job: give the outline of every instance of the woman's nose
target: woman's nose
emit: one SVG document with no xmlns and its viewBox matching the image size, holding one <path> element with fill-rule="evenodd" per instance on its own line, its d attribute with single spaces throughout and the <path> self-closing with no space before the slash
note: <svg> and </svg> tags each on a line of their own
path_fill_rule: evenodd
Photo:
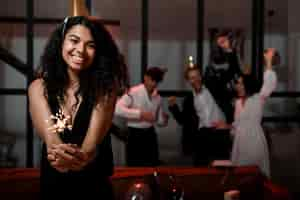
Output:
<svg viewBox="0 0 300 200">
<path fill-rule="evenodd" d="M 78 43 L 77 47 L 76 45 L 76 50 L 79 52 L 83 53 L 85 49 L 85 47 L 84 43 Z"/>
</svg>

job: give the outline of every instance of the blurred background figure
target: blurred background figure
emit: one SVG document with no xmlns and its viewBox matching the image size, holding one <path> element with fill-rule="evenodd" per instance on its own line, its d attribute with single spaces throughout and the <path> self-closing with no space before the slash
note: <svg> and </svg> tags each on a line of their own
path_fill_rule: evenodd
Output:
<svg viewBox="0 0 300 200">
<path fill-rule="evenodd" d="M 227 130 L 224 131 L 215 129 L 214 123 L 220 120 L 226 120 L 225 116 L 215 101 L 209 90 L 204 85 L 203 86 L 201 72 L 197 65 L 190 65 L 186 67 L 184 76 L 186 80 L 192 88 L 192 95 L 185 98 L 182 110 L 177 106 L 175 97 L 169 97 L 169 109 L 176 121 L 184 127 L 184 131 L 190 131 L 184 133 L 188 139 L 189 144 L 185 144 L 192 146 L 194 165 L 197 166 L 207 166 L 215 159 L 229 159 L 230 140 L 229 135 Z"/>
<path fill-rule="evenodd" d="M 252 75 L 241 75 L 237 81 L 236 84 L 237 99 L 235 103 L 235 111 L 233 124 L 224 124 L 220 123 L 216 125 L 219 128 L 231 128 L 234 137 L 231 158 L 233 165 L 242 166 L 253 165 L 257 165 L 265 176 L 269 177 L 271 176 L 270 169 L 270 163 L 268 143 L 267 142 L 261 123 L 263 115 L 263 111 L 266 100 L 276 88 L 277 84 L 277 76 L 273 68 L 274 65 L 278 65 L 279 61 L 279 55 L 275 49 L 270 48 L 264 51 L 264 61 L 265 67 L 264 71 L 263 84 L 259 91 L 258 82 Z"/>
<path fill-rule="evenodd" d="M 149 67 L 144 75 L 144 82 L 130 88 L 128 92 L 121 97 L 116 104 L 115 115 L 126 119 L 129 132 L 126 150 L 127 166 L 156 166 L 160 164 L 159 157 L 159 152 L 157 134 L 155 129 L 155 125 L 166 126 L 168 122 L 168 115 L 162 110 L 161 98 L 157 90 L 158 84 L 163 80 L 166 70 L 158 67 Z"/>
<path fill-rule="evenodd" d="M 204 81 L 206 86 L 209 90 L 224 113 L 228 122 L 231 123 L 233 120 L 233 110 L 234 86 L 234 82 L 241 73 L 240 60 L 237 51 L 234 44 L 234 39 L 231 31 L 222 31 L 217 33 L 213 41 L 212 47 L 210 53 L 209 64 L 206 69 L 204 76 Z"/>
</svg>

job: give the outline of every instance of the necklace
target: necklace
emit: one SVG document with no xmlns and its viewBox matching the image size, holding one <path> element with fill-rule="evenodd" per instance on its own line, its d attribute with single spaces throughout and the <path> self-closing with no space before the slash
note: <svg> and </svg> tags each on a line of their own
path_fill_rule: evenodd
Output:
<svg viewBox="0 0 300 200">
<path fill-rule="evenodd" d="M 58 97 L 59 109 L 59 110 L 67 116 L 68 116 L 68 124 L 69 122 L 72 126 L 73 125 L 75 117 L 77 113 L 79 106 L 81 102 L 81 98 L 80 98 L 77 100 L 73 95 L 71 99 L 70 95 L 68 99 L 68 97 L 65 98 L 65 100 L 60 100 L 62 99 Z"/>
</svg>

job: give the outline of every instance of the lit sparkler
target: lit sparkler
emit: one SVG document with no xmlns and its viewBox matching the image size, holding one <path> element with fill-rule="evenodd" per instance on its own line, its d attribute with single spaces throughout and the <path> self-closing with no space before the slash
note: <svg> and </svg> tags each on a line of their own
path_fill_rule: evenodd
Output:
<svg viewBox="0 0 300 200">
<path fill-rule="evenodd" d="M 60 108 L 58 112 L 58 113 L 54 114 L 56 115 L 51 115 L 50 118 L 54 123 L 51 127 L 48 128 L 48 130 L 51 130 L 55 132 L 56 133 L 63 133 L 65 129 L 71 130 L 72 128 L 72 124 L 70 123 L 70 119 L 71 119 L 70 115 L 65 115 L 65 114 Z M 47 123 L 49 123 L 49 120 L 46 120 Z"/>
</svg>

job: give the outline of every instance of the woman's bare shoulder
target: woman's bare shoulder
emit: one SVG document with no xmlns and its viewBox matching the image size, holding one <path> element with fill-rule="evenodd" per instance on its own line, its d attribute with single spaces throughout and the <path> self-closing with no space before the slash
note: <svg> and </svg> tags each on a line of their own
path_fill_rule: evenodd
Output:
<svg viewBox="0 0 300 200">
<path fill-rule="evenodd" d="M 43 81 L 44 83 L 43 79 L 39 78 L 40 79 L 35 79 L 35 80 L 31 82 L 28 88 L 28 91 L 29 95 L 33 93 L 43 93 L 44 91 L 44 86 Z"/>
</svg>

